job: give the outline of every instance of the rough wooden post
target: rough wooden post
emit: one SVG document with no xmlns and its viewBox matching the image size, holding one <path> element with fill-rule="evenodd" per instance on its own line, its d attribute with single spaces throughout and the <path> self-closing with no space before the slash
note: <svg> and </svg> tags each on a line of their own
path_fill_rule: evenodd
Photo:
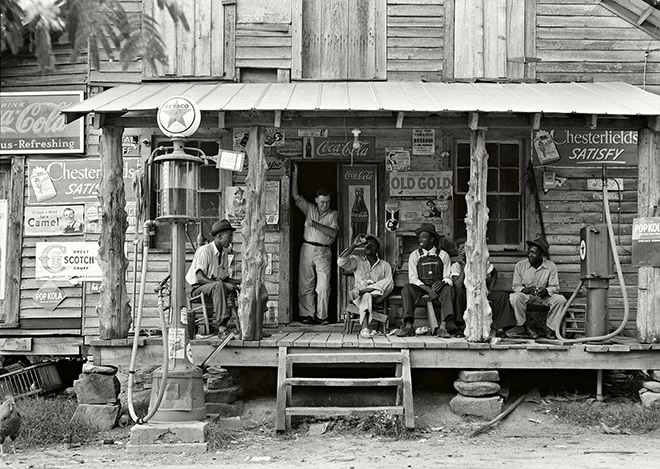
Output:
<svg viewBox="0 0 660 469">
<path fill-rule="evenodd" d="M 249 130 L 249 138 L 246 146 L 246 150 L 249 160 L 248 173 L 246 179 L 246 193 L 247 206 L 242 231 L 244 241 L 242 248 L 242 279 L 240 293 L 238 299 L 238 312 L 243 340 L 260 340 L 263 317 L 261 294 L 265 279 L 266 260 L 265 243 L 265 186 L 267 165 L 264 153 L 264 128 L 257 126 L 251 126 Z"/>
<path fill-rule="evenodd" d="M 25 179 L 25 156 L 13 156 L 11 164 L 11 187 L 9 195 L 9 201 L 7 227 L 7 251 L 5 255 L 6 262 L 5 289 L 4 309 L 5 313 L 5 321 L 0 324 L 0 328 L 19 328 L 20 294 L 22 269 L 23 225 L 24 221 Z"/>
<path fill-rule="evenodd" d="M 102 289 L 97 310 L 99 321 L 99 334 L 101 339 L 127 338 L 132 319 L 125 279 L 128 261 L 125 255 L 125 234 L 128 227 L 124 184 L 123 179 L 122 138 L 123 128 L 111 125 L 103 127 L 101 138 L 101 178 L 99 192 L 99 198 L 101 206 L 101 233 L 99 241 L 99 263 L 102 273 Z"/>
<path fill-rule="evenodd" d="M 466 195 L 467 214 L 465 219 L 467 232 L 465 248 L 466 253 L 465 280 L 467 299 L 467 309 L 464 316 L 466 325 L 465 334 L 468 341 L 479 342 L 488 340 L 492 321 L 492 311 L 487 300 L 486 281 L 486 269 L 489 255 L 486 243 L 486 235 L 488 219 L 488 209 L 486 205 L 488 161 L 488 155 L 485 148 L 485 130 L 480 130 L 471 130 L 470 157 L 470 174 L 469 189 Z"/>
<path fill-rule="evenodd" d="M 660 131 L 647 128 L 640 131 L 638 149 L 639 158 L 638 211 L 638 217 L 660 217 Z M 638 268 L 638 306 L 636 322 L 638 340 L 642 343 L 660 343 L 660 267 L 643 266 Z"/>
</svg>

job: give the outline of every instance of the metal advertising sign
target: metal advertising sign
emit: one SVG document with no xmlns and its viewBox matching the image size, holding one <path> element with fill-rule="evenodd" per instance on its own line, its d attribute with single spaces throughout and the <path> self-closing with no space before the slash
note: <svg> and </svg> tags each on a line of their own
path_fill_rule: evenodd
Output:
<svg viewBox="0 0 660 469">
<path fill-rule="evenodd" d="M 34 206 L 26 205 L 24 213 L 24 236 L 70 235 L 80 235 L 85 231 L 84 214 L 84 205 L 41 206 Z"/>
<path fill-rule="evenodd" d="M 63 91 L 59 92 L 46 92 L 0 93 L 2 103 L 0 107 L 0 154 L 66 154 L 84 153 L 84 118 L 67 125 L 61 110 L 81 102 L 83 98 L 83 91 Z"/>
<path fill-rule="evenodd" d="M 68 281 L 72 279 L 85 280 L 100 280 L 102 273 L 97 259 L 99 246 L 98 242 L 37 242 L 36 247 L 36 280 L 64 280 Z"/>
<path fill-rule="evenodd" d="M 66 296 L 64 292 L 51 281 L 47 281 L 37 290 L 33 296 L 34 301 L 42 307 L 45 311 L 51 312 L 55 310 L 60 303 L 64 300 Z"/>
<path fill-rule="evenodd" d="M 453 173 L 449 171 L 421 172 L 417 171 L 410 171 L 408 172 L 393 172 L 389 173 L 390 193 L 391 197 L 424 197 L 448 199 L 453 195 L 453 187 L 452 183 Z"/>
<path fill-rule="evenodd" d="M 304 138 L 303 153 L 303 158 L 325 159 L 344 158 L 351 157 L 357 160 L 373 160 L 375 156 L 375 137 L 359 137 L 358 141 L 360 145 L 356 150 L 353 146 L 354 144 L 354 138 L 349 139 L 333 137 L 326 138 L 320 137 L 314 137 L 312 138 Z"/>
<path fill-rule="evenodd" d="M 341 196 L 342 204 L 340 219 L 349 221 L 350 229 L 344 231 L 348 235 L 344 240 L 346 246 L 359 234 L 377 233 L 377 205 L 376 201 L 377 177 L 377 170 L 375 165 L 342 165 L 340 171 L 342 192 Z"/>
<path fill-rule="evenodd" d="M 532 135 L 535 161 L 536 164 L 568 167 L 609 166 L 637 166 L 638 162 L 637 147 L 638 135 L 637 131 L 611 130 L 589 130 L 556 129 L 552 130 L 535 130 Z"/>
<path fill-rule="evenodd" d="M 29 182 L 28 203 L 46 205 L 98 202 L 98 191 L 101 174 L 100 158 L 30 159 L 28 161 L 28 176 Z M 130 157 L 124 159 L 123 176 L 127 202 L 134 198 L 132 179 L 138 168 L 139 158 Z"/>
<path fill-rule="evenodd" d="M 642 265 L 660 267 L 660 217 L 647 217 L 645 218 L 637 218 L 633 219 L 632 245 L 632 265 Z"/>
<path fill-rule="evenodd" d="M 190 99 L 184 96 L 175 96 L 163 102 L 159 108 L 157 114 L 157 123 L 162 132 L 169 137 L 187 137 L 194 134 L 197 130 L 201 122 L 201 113 L 196 103 Z"/>
</svg>

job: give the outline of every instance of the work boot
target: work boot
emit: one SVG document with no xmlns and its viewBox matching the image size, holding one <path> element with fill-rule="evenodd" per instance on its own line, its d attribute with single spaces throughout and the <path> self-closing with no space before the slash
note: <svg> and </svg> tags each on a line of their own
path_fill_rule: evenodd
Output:
<svg viewBox="0 0 660 469">
<path fill-rule="evenodd" d="M 410 337 L 415 335 L 415 332 L 412 323 L 409 323 L 407 321 L 397 333 L 396 335 L 399 337 Z"/>
</svg>

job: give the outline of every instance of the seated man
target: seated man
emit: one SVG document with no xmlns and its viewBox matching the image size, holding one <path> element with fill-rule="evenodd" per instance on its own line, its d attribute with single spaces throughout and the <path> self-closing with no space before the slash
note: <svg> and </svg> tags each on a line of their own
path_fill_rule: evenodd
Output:
<svg viewBox="0 0 660 469">
<path fill-rule="evenodd" d="M 515 317 L 509 301 L 509 296 L 506 292 L 494 290 L 498 276 L 498 270 L 488 261 L 486 275 L 487 299 L 491 307 L 492 313 L 492 322 L 491 329 L 497 331 L 499 335 L 504 331 L 513 327 L 516 325 Z M 455 312 L 457 325 L 464 325 L 463 316 L 467 307 L 465 283 L 465 238 L 460 238 L 456 240 L 456 244 L 458 255 L 457 261 L 451 265 L 450 272 L 454 284 L 455 294 Z"/>
<path fill-rule="evenodd" d="M 227 250 L 232 242 L 234 229 L 228 220 L 224 219 L 213 224 L 211 231 L 213 241 L 200 247 L 195 253 L 190 268 L 185 277 L 187 282 L 192 286 L 191 295 L 194 296 L 203 293 L 211 296 L 218 326 L 218 335 L 222 340 L 228 335 L 227 324 L 231 316 L 231 311 L 228 306 L 227 299 L 229 294 L 235 295 L 239 292 L 240 279 L 230 278 L 228 268 L 228 255 Z M 263 284 L 260 299 L 264 303 L 260 307 L 265 311 L 268 294 Z"/>
<path fill-rule="evenodd" d="M 359 336 L 370 339 L 377 331 L 368 329 L 372 319 L 373 304 L 382 304 L 384 300 L 391 292 L 393 288 L 393 279 L 391 265 L 386 261 L 380 259 L 378 253 L 381 243 L 377 236 L 369 234 L 365 235 L 358 235 L 350 246 L 339 255 L 337 263 L 339 267 L 346 271 L 354 273 L 354 287 L 349 293 L 349 298 L 358 308 L 362 328 Z M 364 256 L 359 256 L 353 254 L 354 249 L 364 245 Z"/>
<path fill-rule="evenodd" d="M 527 241 L 528 249 L 527 259 L 519 261 L 515 266 L 512 285 L 513 293 L 508 297 L 514 312 L 517 324 L 515 328 L 511 329 L 510 334 L 525 335 L 530 338 L 536 338 L 537 334 L 530 328 L 527 322 L 527 305 L 536 303 L 548 306 L 550 309 L 547 316 L 545 332 L 546 338 L 556 338 L 555 331 L 559 328 L 561 321 L 561 313 L 566 302 L 566 298 L 559 293 L 559 284 L 557 266 L 551 261 L 543 257 L 548 255 L 549 244 L 542 236 L 532 241 Z"/>
<path fill-rule="evenodd" d="M 440 237 L 433 224 L 423 223 L 416 231 L 420 248 L 410 254 L 408 267 L 409 283 L 404 286 L 401 293 L 403 305 L 403 321 L 402 326 L 397 335 L 402 337 L 416 335 L 413 327 L 414 319 L 414 311 L 417 303 L 424 294 L 428 295 L 433 302 L 436 317 L 440 325 L 434 333 L 441 337 L 449 337 L 451 333 L 455 334 L 459 331 L 454 322 L 453 292 L 450 271 L 451 262 L 448 253 L 439 248 Z"/>
</svg>

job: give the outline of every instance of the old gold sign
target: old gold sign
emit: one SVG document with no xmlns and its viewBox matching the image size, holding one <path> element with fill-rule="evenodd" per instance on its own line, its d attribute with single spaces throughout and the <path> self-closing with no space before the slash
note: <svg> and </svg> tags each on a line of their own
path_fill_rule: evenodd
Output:
<svg viewBox="0 0 660 469">
<path fill-rule="evenodd" d="M 390 195 L 402 197 L 408 196 L 433 197 L 449 194 L 452 192 L 452 172 L 448 171 L 442 171 L 440 172 L 394 172 L 390 173 Z"/>
</svg>

